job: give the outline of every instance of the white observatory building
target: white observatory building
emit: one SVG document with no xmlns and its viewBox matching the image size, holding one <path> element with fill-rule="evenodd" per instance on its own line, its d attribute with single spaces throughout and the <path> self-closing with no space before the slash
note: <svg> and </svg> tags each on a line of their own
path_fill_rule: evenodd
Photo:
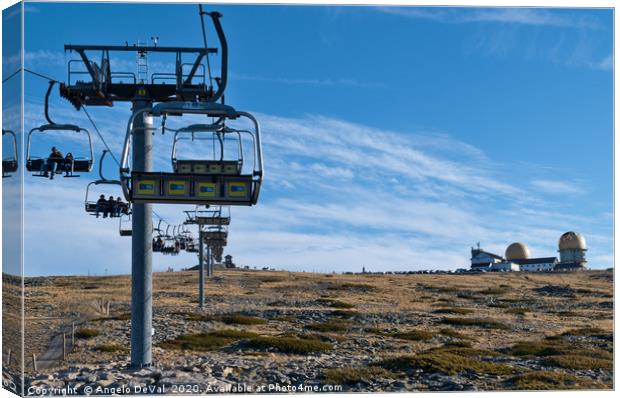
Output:
<svg viewBox="0 0 620 398">
<path fill-rule="evenodd" d="M 570 231 L 563 234 L 560 238 L 558 243 L 560 260 L 555 269 L 564 270 L 581 270 L 586 269 L 587 260 L 586 259 L 586 254 L 587 248 L 585 238 L 579 233 L 572 231 Z"/>
<path fill-rule="evenodd" d="M 515 242 L 509 245 L 506 249 L 504 257 L 480 249 L 479 244 L 477 249 L 472 248 L 471 266 L 471 270 L 500 271 L 548 272 L 555 271 L 578 271 L 587 269 L 586 251 L 587 251 L 585 238 L 579 233 L 570 231 L 563 234 L 560 238 L 558 243 L 559 261 L 557 257 L 547 257 L 531 258 L 531 253 L 529 248 L 525 243 Z"/>
</svg>

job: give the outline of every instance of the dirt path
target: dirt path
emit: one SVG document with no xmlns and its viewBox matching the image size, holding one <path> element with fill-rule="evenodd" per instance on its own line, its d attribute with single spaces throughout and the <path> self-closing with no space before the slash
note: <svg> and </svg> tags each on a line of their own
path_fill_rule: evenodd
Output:
<svg viewBox="0 0 620 398">
<path fill-rule="evenodd" d="M 66 352 L 69 353 L 73 348 L 72 334 L 73 330 L 73 323 L 69 323 L 61 327 L 56 334 L 51 340 L 49 345 L 44 353 L 37 358 L 37 366 L 39 370 L 48 368 L 52 368 L 60 365 L 63 359 L 63 333 L 66 337 Z M 93 316 L 85 314 L 81 314 L 78 318 L 73 321 L 76 329 L 81 325 L 87 322 Z M 32 367 L 32 358 L 30 358 L 30 367 Z"/>
</svg>

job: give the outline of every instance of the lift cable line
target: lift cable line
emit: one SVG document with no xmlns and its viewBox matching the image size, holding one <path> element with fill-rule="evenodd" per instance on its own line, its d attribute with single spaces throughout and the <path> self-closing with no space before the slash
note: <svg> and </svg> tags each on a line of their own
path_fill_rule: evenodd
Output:
<svg viewBox="0 0 620 398">
<path fill-rule="evenodd" d="M 105 140 L 101 133 L 99 129 L 90 115 L 85 105 L 82 108 L 85 114 L 89 120 L 101 141 L 112 157 L 118 166 L 120 166 L 119 160 L 117 158 Z"/>
<path fill-rule="evenodd" d="M 56 82 L 60 82 L 59 80 L 49 77 L 40 73 L 38 73 L 28 69 L 29 68 L 26 68 L 22 69 L 26 72 L 42 78 L 47 80 L 51 82 L 53 81 Z"/>
<path fill-rule="evenodd" d="M 2 80 L 2 83 L 4 83 L 6 82 L 17 75 L 22 71 L 22 68 L 20 68 L 6 78 Z"/>
</svg>

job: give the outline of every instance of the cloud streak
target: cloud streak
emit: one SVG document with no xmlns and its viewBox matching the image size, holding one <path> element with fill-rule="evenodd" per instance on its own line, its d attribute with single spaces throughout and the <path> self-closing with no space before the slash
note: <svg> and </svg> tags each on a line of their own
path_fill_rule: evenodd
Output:
<svg viewBox="0 0 620 398">
<path fill-rule="evenodd" d="M 239 80 L 282 84 L 289 85 L 327 86 L 342 86 L 356 88 L 374 89 L 387 87 L 384 83 L 378 82 L 371 82 L 361 81 L 350 78 L 303 78 L 281 77 L 272 77 L 249 75 L 242 74 L 231 72 L 230 75 L 232 79 Z"/>
<path fill-rule="evenodd" d="M 535 189 L 545 192 L 555 194 L 580 194 L 584 193 L 584 189 L 579 184 L 571 183 L 573 184 L 562 181 L 548 180 L 534 180 L 531 184 Z"/>
<path fill-rule="evenodd" d="M 529 8 L 452 8 L 436 7 L 432 8 L 414 7 L 378 7 L 379 10 L 385 13 L 411 18 L 432 20 L 437 22 L 457 24 L 468 23 L 497 23 L 540 26 L 565 27 L 599 28 L 598 24 L 584 19 L 574 19 L 567 16 L 561 16 L 543 9 Z"/>
<path fill-rule="evenodd" d="M 290 118 L 266 114 L 256 114 L 262 125 L 267 177 L 259 204 L 251 208 L 233 208 L 228 251 L 239 265 L 267 266 L 297 270 L 354 271 L 362 268 L 399 270 L 429 268 L 453 269 L 467 265 L 469 246 L 480 240 L 486 249 L 501 253 L 511 241 L 524 241 L 532 247 L 535 255 L 555 255 L 558 236 L 567 230 L 576 228 L 588 238 L 593 266 L 611 266 L 603 261 L 611 254 L 611 223 L 608 217 L 573 215 L 559 204 L 547 202 L 549 194 L 574 194 L 571 187 L 581 187 L 576 181 L 539 178 L 515 186 L 513 170 L 505 170 L 477 148 L 441 133 L 391 131 L 318 115 Z M 27 271 L 49 273 L 84 271 L 85 261 L 91 273 L 108 269 L 110 273 L 128 272 L 128 240 L 118 237 L 118 223 L 93 219 L 83 212 L 83 191 L 86 181 L 48 181 L 27 177 L 26 239 L 37 255 L 27 257 Z M 120 148 L 128 111 L 114 108 L 106 110 L 96 119 L 112 148 Z M 156 170 L 170 171 L 169 153 L 172 136 L 155 134 Z M 186 267 L 197 262 L 194 255 L 184 254 L 177 257 L 154 256 L 154 268 Z M 183 222 L 183 210 L 192 206 L 156 205 L 154 210 L 172 224 Z M 62 263 L 81 264 L 65 269 L 48 269 L 39 263 L 41 258 L 58 258 Z M 180 157 L 193 158 L 205 153 L 198 141 L 179 150 Z M 62 239 L 55 236 L 59 219 L 71 226 Z M 48 242 L 40 237 L 53 237 Z"/>
</svg>

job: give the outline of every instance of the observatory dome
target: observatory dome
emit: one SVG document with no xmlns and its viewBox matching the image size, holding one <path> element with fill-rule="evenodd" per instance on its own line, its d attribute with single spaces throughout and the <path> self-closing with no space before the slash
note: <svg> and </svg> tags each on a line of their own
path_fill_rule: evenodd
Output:
<svg viewBox="0 0 620 398">
<path fill-rule="evenodd" d="M 506 250 L 505 254 L 506 260 L 514 260 L 527 259 L 530 255 L 530 251 L 528 247 L 522 243 L 516 242 L 509 245 Z"/>
<path fill-rule="evenodd" d="M 584 237 L 579 233 L 572 231 L 570 231 L 565 233 L 560 237 L 559 242 L 559 250 L 586 250 L 586 242 Z"/>
</svg>

